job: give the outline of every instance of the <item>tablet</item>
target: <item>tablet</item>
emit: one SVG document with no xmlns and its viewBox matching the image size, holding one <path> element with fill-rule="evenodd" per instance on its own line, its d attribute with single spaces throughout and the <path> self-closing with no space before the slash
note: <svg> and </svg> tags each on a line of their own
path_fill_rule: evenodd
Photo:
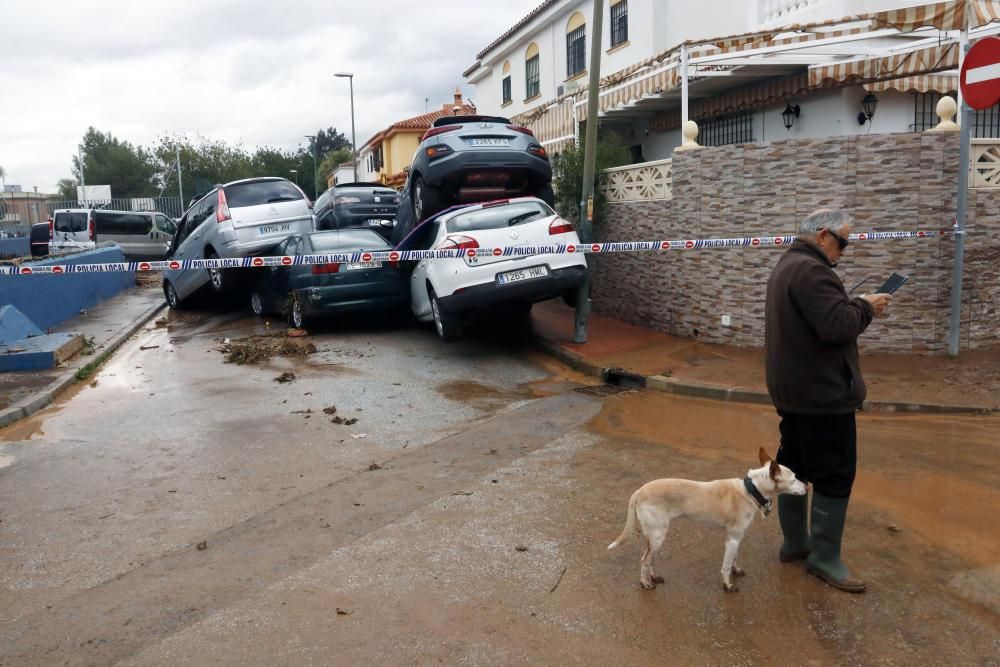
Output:
<svg viewBox="0 0 1000 667">
<path fill-rule="evenodd" d="M 908 276 L 894 272 L 885 282 L 882 286 L 881 285 L 875 293 L 885 293 L 892 294 L 908 280 Z"/>
</svg>

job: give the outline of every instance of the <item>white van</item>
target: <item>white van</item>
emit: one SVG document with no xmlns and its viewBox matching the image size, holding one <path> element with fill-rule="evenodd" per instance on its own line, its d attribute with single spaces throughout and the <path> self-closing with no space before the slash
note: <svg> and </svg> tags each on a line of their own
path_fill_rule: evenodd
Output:
<svg viewBox="0 0 1000 667">
<path fill-rule="evenodd" d="M 54 253 L 92 249 L 96 247 L 94 213 L 93 209 L 60 209 L 53 212 L 49 245 L 49 253 Z"/>
<path fill-rule="evenodd" d="M 100 247 L 116 243 L 121 247 L 126 258 L 138 260 L 152 260 L 163 259 L 167 255 L 175 229 L 173 221 L 161 212 L 139 212 L 104 210 L 98 209 L 93 212 L 96 245 Z"/>
</svg>

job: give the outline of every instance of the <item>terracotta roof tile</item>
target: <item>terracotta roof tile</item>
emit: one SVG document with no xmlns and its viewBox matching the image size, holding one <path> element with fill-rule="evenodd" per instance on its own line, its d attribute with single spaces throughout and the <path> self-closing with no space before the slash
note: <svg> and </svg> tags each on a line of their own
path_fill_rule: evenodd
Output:
<svg viewBox="0 0 1000 667">
<path fill-rule="evenodd" d="M 443 109 L 436 111 L 427 113 L 391 124 L 389 128 L 412 129 L 423 129 L 430 128 L 434 121 L 440 118 L 453 114 L 450 106 L 447 110 Z M 473 115 L 477 113 L 476 108 L 470 105 L 463 104 L 460 115 Z"/>
</svg>

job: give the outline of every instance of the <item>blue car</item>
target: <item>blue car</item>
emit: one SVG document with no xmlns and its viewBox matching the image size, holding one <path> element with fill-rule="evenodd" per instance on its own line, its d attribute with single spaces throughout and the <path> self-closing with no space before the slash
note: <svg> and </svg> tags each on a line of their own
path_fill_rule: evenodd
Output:
<svg viewBox="0 0 1000 667">
<path fill-rule="evenodd" d="M 356 263 L 278 266 L 259 269 L 251 289 L 250 308 L 258 317 L 272 312 L 287 315 L 290 325 L 296 328 L 304 328 L 312 319 L 327 315 L 369 310 L 384 310 L 406 312 L 409 301 L 408 274 L 393 263 L 370 261 Z M 372 230 L 350 229 L 293 235 L 278 245 L 273 254 L 285 256 L 384 251 L 392 250 L 386 241 Z"/>
</svg>

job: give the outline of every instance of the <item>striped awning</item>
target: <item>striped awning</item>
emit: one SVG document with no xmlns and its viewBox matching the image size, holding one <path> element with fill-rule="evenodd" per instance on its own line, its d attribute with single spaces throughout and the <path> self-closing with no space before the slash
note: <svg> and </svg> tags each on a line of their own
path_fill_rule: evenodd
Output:
<svg viewBox="0 0 1000 667">
<path fill-rule="evenodd" d="M 996 0 L 953 0 L 946 2 L 941 2 L 876 13 L 871 15 L 876 27 L 893 27 L 903 32 L 911 32 L 917 28 L 930 26 L 943 30 L 959 30 L 969 27 L 977 27 L 1000 19 L 1000 3 Z"/>
<path fill-rule="evenodd" d="M 530 128 L 538 141 L 550 153 L 559 152 L 569 145 L 575 145 L 575 128 L 573 118 L 573 97 L 567 97 L 555 102 L 520 114 L 511 118 L 513 123 Z"/>
<path fill-rule="evenodd" d="M 868 58 L 809 68 L 809 86 L 820 86 L 843 83 L 859 83 L 922 74 L 927 74 L 958 68 L 958 43 L 951 43 L 878 58 Z"/>
<path fill-rule="evenodd" d="M 891 90 L 907 93 L 911 92 L 922 93 L 931 92 L 946 93 L 958 90 L 958 74 L 926 74 L 899 78 L 897 79 L 876 81 L 864 84 L 864 89 L 873 92 L 879 92 Z"/>
<path fill-rule="evenodd" d="M 808 76 L 804 74 L 787 78 L 770 80 L 752 84 L 714 98 L 694 100 L 690 115 L 697 120 L 739 111 L 777 102 L 784 102 L 805 94 L 810 91 Z"/>
</svg>

